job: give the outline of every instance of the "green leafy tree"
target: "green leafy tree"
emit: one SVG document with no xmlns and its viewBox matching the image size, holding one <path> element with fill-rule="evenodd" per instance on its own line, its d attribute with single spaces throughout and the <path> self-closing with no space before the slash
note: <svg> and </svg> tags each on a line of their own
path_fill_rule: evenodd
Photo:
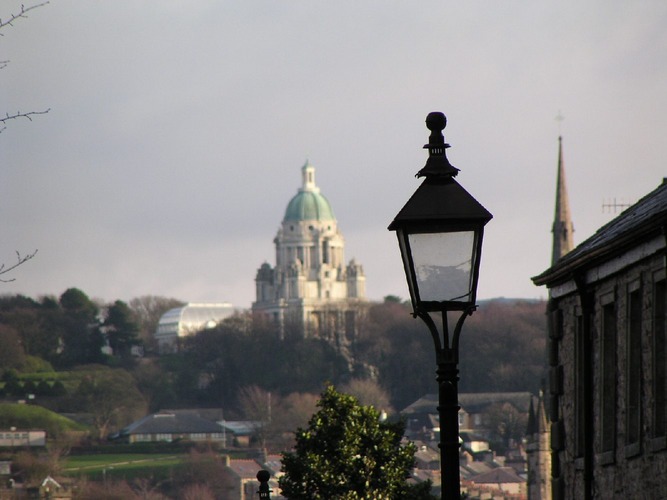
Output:
<svg viewBox="0 0 667 500">
<path fill-rule="evenodd" d="M 99 310 L 96 304 L 88 298 L 87 294 L 76 288 L 69 288 L 60 296 L 60 304 L 63 311 L 62 327 L 63 331 L 63 350 L 60 360 L 63 365 L 68 366 L 79 364 L 104 362 L 104 356 L 101 351 L 104 341 L 99 326 L 98 314 Z"/>
<path fill-rule="evenodd" d="M 117 299 L 108 309 L 106 318 L 104 324 L 109 345 L 113 349 L 113 354 L 123 357 L 127 357 L 131 355 L 131 348 L 135 345 L 139 345 L 140 343 L 138 335 L 139 329 L 133 318 L 133 313 L 126 303 Z"/>
<path fill-rule="evenodd" d="M 57 397 L 63 396 L 67 395 L 67 391 L 64 385 L 61 380 L 56 380 L 52 386 L 51 389 L 51 395 Z"/>
<path fill-rule="evenodd" d="M 18 332 L 10 326 L 0 324 L 0 365 L 4 368 L 15 368 L 19 369 L 23 367 L 25 360 L 25 355 Z"/>
<path fill-rule="evenodd" d="M 267 391 L 280 394 L 318 392 L 329 382 L 335 383 L 345 378 L 349 373 L 345 358 L 340 354 L 325 340 L 314 338 L 300 339 L 292 336 L 282 341 L 275 330 L 254 327 L 251 335 L 242 323 L 233 318 L 224 321 L 217 327 L 186 338 L 182 351 L 178 356 L 182 361 L 174 373 L 179 396 L 186 400 L 197 396 L 196 404 L 222 404 L 227 407 L 238 405 L 239 391 L 244 387 L 255 385 Z M 202 387 L 202 380 L 207 383 Z"/>
<path fill-rule="evenodd" d="M 84 292 L 76 288 L 68 288 L 60 297 L 59 303 L 64 310 L 70 317 L 90 321 L 94 321 L 98 313 L 98 307 Z"/>
<path fill-rule="evenodd" d="M 141 362 L 135 365 L 131 373 L 139 389 L 147 403 L 149 412 L 155 412 L 162 408 L 172 408 L 181 403 L 177 399 L 172 373 L 162 368 L 158 358 L 144 358 Z M 191 384 L 197 384 L 194 380 Z"/>
<path fill-rule="evenodd" d="M 37 383 L 35 390 L 35 393 L 39 396 L 52 396 L 53 394 L 52 387 L 47 380 L 43 379 Z"/>
<path fill-rule="evenodd" d="M 26 396 L 29 394 L 35 394 L 37 386 L 34 381 L 30 380 L 26 380 L 23 384 L 23 391 Z"/>
<path fill-rule="evenodd" d="M 289 499 L 406 499 L 435 498 L 430 495 L 430 483 L 424 483 L 414 486 L 407 483 L 414 464 L 415 445 L 411 443 L 402 443 L 404 428 L 403 422 L 380 422 L 378 411 L 371 407 L 360 405 L 354 397 L 337 392 L 333 386 L 329 386 L 322 395 L 318 405 L 319 411 L 311 417 L 308 428 L 297 430 L 295 451 L 283 454 L 282 467 L 284 474 L 280 479 L 282 494 Z"/>
<path fill-rule="evenodd" d="M 57 350 L 60 344 L 61 336 L 62 313 L 57 303 L 55 309 L 47 308 L 34 300 L 20 295 L 0 297 L 0 323 L 14 329 L 20 336 L 20 342 L 25 354 L 39 357 L 53 361 L 57 356 Z"/>
<path fill-rule="evenodd" d="M 2 376 L 2 380 L 4 383 L 4 391 L 6 395 L 17 396 L 21 396 L 23 393 L 22 385 L 19 380 L 18 373 L 13 369 L 9 369 L 4 372 Z"/>
</svg>

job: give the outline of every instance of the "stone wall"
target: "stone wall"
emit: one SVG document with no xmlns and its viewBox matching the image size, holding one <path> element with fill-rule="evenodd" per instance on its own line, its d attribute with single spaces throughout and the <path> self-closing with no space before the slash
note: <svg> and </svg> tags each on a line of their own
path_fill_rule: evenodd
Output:
<svg viewBox="0 0 667 500">
<path fill-rule="evenodd" d="M 592 282 L 589 277 L 585 290 L 591 299 L 590 338 L 592 351 L 593 469 L 592 493 L 595 498 L 663 498 L 667 493 L 667 450 L 663 441 L 654 439 L 653 404 L 653 331 L 654 323 L 653 285 L 658 271 L 664 274 L 665 258 L 661 253 L 648 257 L 604 278 Z M 550 388 L 552 407 L 550 413 L 552 432 L 554 498 L 584 498 L 585 485 L 583 452 L 577 442 L 577 416 L 576 389 L 582 378 L 576 374 L 577 335 L 581 333 L 581 320 L 587 309 L 578 291 L 575 290 L 551 300 L 551 319 L 549 357 L 551 367 Z M 638 284 L 641 298 L 641 412 L 639 446 L 626 446 L 626 411 L 628 375 L 628 290 Z M 615 442 L 612 452 L 600 453 L 602 361 L 601 345 L 603 304 L 611 299 L 614 303 L 616 326 L 616 367 Z"/>
</svg>

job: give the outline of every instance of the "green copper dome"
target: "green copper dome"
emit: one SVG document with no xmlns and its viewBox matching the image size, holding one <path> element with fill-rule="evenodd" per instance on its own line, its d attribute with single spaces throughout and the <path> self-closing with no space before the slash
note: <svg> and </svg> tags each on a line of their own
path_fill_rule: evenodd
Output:
<svg viewBox="0 0 667 500">
<path fill-rule="evenodd" d="M 308 162 L 302 167 L 303 185 L 298 192 L 288 203 L 283 222 L 295 222 L 307 220 L 327 221 L 336 220 L 329 201 L 322 195 L 314 180 L 314 167 Z"/>
</svg>

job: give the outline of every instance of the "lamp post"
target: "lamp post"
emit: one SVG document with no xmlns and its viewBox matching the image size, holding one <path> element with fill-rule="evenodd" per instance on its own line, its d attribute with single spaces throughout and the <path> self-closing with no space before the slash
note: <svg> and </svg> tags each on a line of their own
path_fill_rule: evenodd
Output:
<svg viewBox="0 0 667 500">
<path fill-rule="evenodd" d="M 445 115 L 439 112 L 432 112 L 427 116 L 426 125 L 431 132 L 428 144 L 423 147 L 429 150 L 429 156 L 425 166 L 415 176 L 426 178 L 387 228 L 396 231 L 413 307 L 413 316 L 421 318 L 426 324 L 433 338 L 436 354 L 440 428 L 441 489 L 443 499 L 460 499 L 458 403 L 458 365 L 459 337 L 464 321 L 476 308 L 476 295 L 484 227 L 493 216 L 462 187 L 454 179 L 459 170 L 450 164 L 446 155 L 447 145 L 442 134 L 447 122 Z M 460 314 L 450 335 L 447 314 L 451 312 Z M 441 316 L 441 333 L 437 326 L 437 316 Z"/>
<path fill-rule="evenodd" d="M 260 500 L 265 499 L 270 500 L 270 495 L 271 491 L 269 486 L 270 474 L 267 470 L 260 470 L 256 475 L 257 480 L 260 482 L 260 485 L 258 493 Z"/>
</svg>

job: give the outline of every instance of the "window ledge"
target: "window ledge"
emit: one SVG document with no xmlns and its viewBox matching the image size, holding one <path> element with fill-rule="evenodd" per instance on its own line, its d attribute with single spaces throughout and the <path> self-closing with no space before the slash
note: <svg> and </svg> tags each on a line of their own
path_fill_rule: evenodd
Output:
<svg viewBox="0 0 667 500">
<path fill-rule="evenodd" d="M 667 436 L 662 436 L 660 437 L 652 438 L 649 444 L 651 452 L 658 452 L 667 449 Z"/>
<path fill-rule="evenodd" d="M 636 443 L 632 443 L 625 446 L 625 457 L 628 458 L 636 457 L 636 456 L 640 455 L 641 451 L 641 447 L 639 442 L 634 442 Z"/>
<path fill-rule="evenodd" d="M 615 454 L 614 450 L 609 450 L 611 451 L 602 452 L 597 454 L 597 461 L 599 465 L 607 465 L 614 464 L 615 462 Z"/>
</svg>

